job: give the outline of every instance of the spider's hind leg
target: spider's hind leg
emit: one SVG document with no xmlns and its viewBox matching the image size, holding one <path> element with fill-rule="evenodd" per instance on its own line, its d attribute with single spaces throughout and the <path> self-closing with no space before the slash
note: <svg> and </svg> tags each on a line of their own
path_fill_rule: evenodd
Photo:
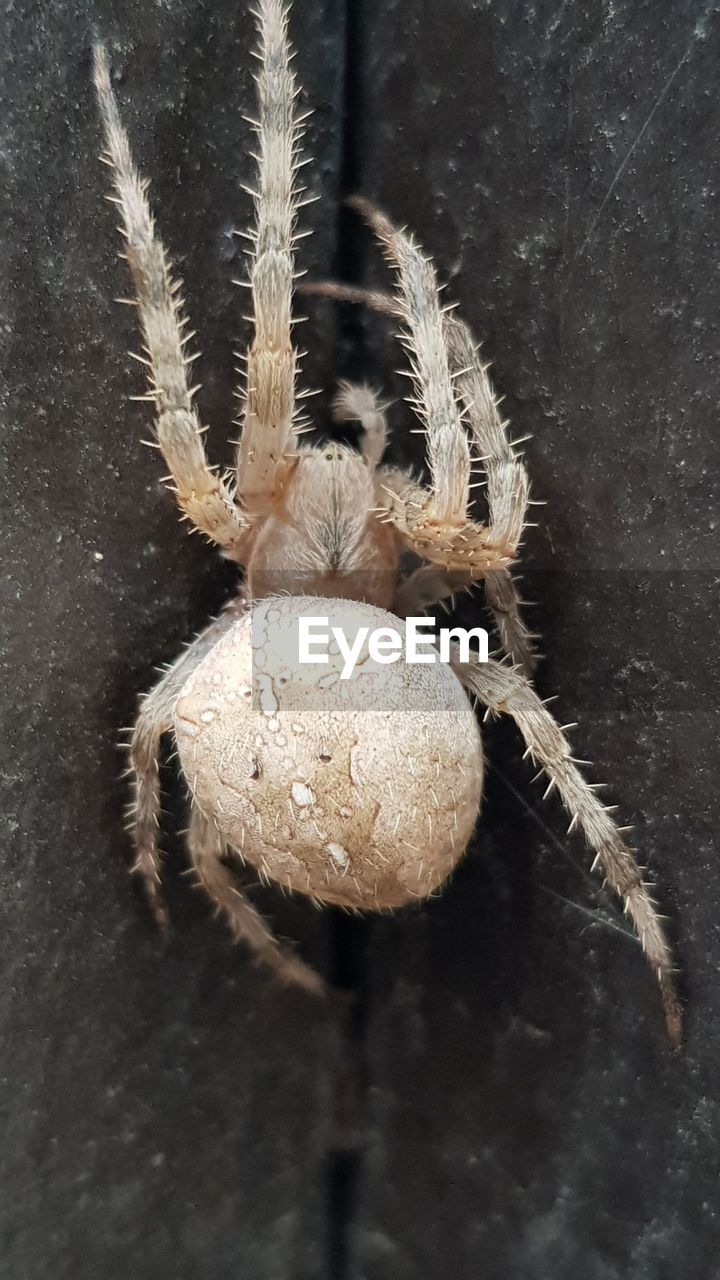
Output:
<svg viewBox="0 0 720 1280">
<path fill-rule="evenodd" d="M 298 986 L 314 994 L 321 995 L 325 993 L 325 985 L 321 977 L 299 958 L 283 947 L 256 909 L 249 901 L 222 860 L 226 851 L 225 842 L 213 822 L 204 815 L 197 806 L 193 804 L 187 837 L 188 847 L 198 882 L 229 925 L 237 941 L 245 943 L 258 961 L 270 969 L 280 981 Z"/>
<path fill-rule="evenodd" d="M 146 696 L 134 726 L 130 747 L 130 771 L 133 777 L 133 798 L 130 809 L 130 825 L 135 853 L 131 871 L 141 877 L 148 902 L 159 927 L 165 929 L 168 923 L 167 910 L 162 898 L 158 837 L 161 806 L 159 772 L 160 743 L 163 733 L 171 727 L 162 695 L 156 697 L 159 686 Z"/>
<path fill-rule="evenodd" d="M 225 631 L 237 621 L 246 608 L 244 599 L 239 597 L 228 606 L 217 620 L 210 624 L 182 654 L 157 683 L 142 699 L 141 707 L 133 728 L 129 749 L 129 766 L 133 787 L 129 826 L 133 840 L 135 856 L 131 871 L 141 877 L 147 897 L 157 923 L 163 928 L 169 923 L 161 892 L 161 862 L 158 839 L 161 802 L 159 774 L 161 740 L 164 733 L 171 729 L 174 706 L 181 689 L 191 673 Z"/>
<path fill-rule="evenodd" d="M 682 1036 L 682 1011 L 675 988 L 673 961 L 660 916 L 644 880 L 633 850 L 626 845 L 622 831 L 578 769 L 565 735 L 531 685 L 518 671 L 492 661 L 484 664 L 452 662 L 456 673 L 469 692 L 492 712 L 512 716 L 523 735 L 529 754 L 546 774 L 550 783 L 548 792 L 555 787 L 572 819 L 569 830 L 579 828 L 594 856 L 593 869 L 598 868 L 621 901 L 625 912 L 632 923 L 660 988 L 668 1037 L 673 1048 L 680 1048 Z"/>
</svg>

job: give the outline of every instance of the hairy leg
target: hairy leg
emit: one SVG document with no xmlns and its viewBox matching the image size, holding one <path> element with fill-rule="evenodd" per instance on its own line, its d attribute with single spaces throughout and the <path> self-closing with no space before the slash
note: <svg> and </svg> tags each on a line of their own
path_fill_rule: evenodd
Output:
<svg viewBox="0 0 720 1280">
<path fill-rule="evenodd" d="M 393 610 L 397 615 L 404 618 L 422 615 L 438 603 L 443 601 L 471 585 L 470 575 L 462 573 L 454 573 L 432 566 L 421 566 L 401 582 L 396 593 Z"/>
<path fill-rule="evenodd" d="M 528 499 L 524 464 L 515 452 L 507 434 L 507 423 L 500 415 L 499 402 L 488 376 L 488 366 L 481 361 L 479 349 L 467 325 L 452 313 L 445 316 L 445 333 L 451 369 L 454 373 L 457 389 L 465 408 L 465 420 L 474 440 L 475 450 L 487 479 L 486 493 L 491 526 L 502 525 L 523 491 L 525 505 Z M 492 613 L 504 651 L 528 674 L 534 670 L 537 660 L 532 644 L 534 637 L 526 628 L 521 616 L 516 586 L 507 567 L 489 571 L 485 576 L 485 600 Z"/>
<path fill-rule="evenodd" d="M 490 568 L 505 568 L 515 555 L 513 543 L 499 540 L 494 530 L 466 519 L 446 520 L 434 515 L 434 494 L 405 471 L 390 467 L 381 467 L 378 472 L 379 505 L 385 519 L 394 525 L 405 545 L 421 557 L 450 574 L 460 574 L 470 582 L 482 578 Z"/>
<path fill-rule="evenodd" d="M 140 710 L 133 729 L 129 750 L 129 769 L 133 783 L 133 795 L 130 811 L 130 825 L 136 857 L 130 870 L 141 877 L 156 921 L 163 928 L 167 923 L 167 913 L 161 896 L 160 855 L 158 843 L 160 806 L 159 760 L 162 735 L 171 728 L 174 705 L 184 683 L 194 669 L 218 640 L 240 617 L 246 608 L 245 600 L 241 596 L 228 606 L 217 620 L 210 624 L 170 667 L 153 689 L 142 698 Z"/>
<path fill-rule="evenodd" d="M 94 78 L 110 164 L 127 247 L 125 254 L 133 279 L 140 322 L 144 336 L 146 356 L 138 357 L 148 370 L 149 391 L 141 398 L 155 403 L 157 441 L 170 471 L 171 487 L 186 518 L 234 560 L 242 560 L 248 523 L 240 514 L 230 489 L 208 464 L 202 438 L 203 430 L 192 402 L 194 389 L 189 386 L 188 370 L 192 360 L 185 348 L 191 335 L 183 336 L 185 324 L 177 283 L 173 283 L 165 249 L 155 234 L 154 222 L 147 197 L 147 185 L 136 171 L 111 84 L 107 52 L 101 44 L 94 47 Z"/>
<path fill-rule="evenodd" d="M 662 996 L 668 1036 L 674 1048 L 680 1047 L 682 1032 L 682 1015 L 674 984 L 672 959 L 659 916 L 633 852 L 625 843 L 621 832 L 608 810 L 599 800 L 593 788 L 586 782 L 572 758 L 570 747 L 561 729 L 526 679 L 518 672 L 498 663 L 476 664 L 457 663 L 453 666 L 468 691 L 491 711 L 511 716 L 521 730 L 530 755 L 549 777 L 548 793 L 555 786 L 572 819 L 569 830 L 579 827 L 594 855 L 593 869 L 599 867 L 610 886 L 619 897 L 637 932 L 647 959 L 657 978 Z"/>
<path fill-rule="evenodd" d="M 364 457 L 374 468 L 380 464 L 387 443 L 388 429 L 384 412 L 374 391 L 366 385 L 345 381 L 340 383 L 332 407 L 333 419 L 339 423 L 358 420 L 362 428 L 361 449 Z"/>
<path fill-rule="evenodd" d="M 444 331 L 444 320 L 433 266 L 408 235 L 398 229 L 380 212 L 365 201 L 356 199 L 352 202 L 370 224 L 396 274 L 398 311 L 406 327 L 405 344 L 410 355 L 414 397 L 411 401 L 425 430 L 433 490 L 431 509 L 434 519 L 450 524 L 464 523 L 468 501 L 471 466 L 471 455 L 447 355 Z"/>
<path fill-rule="evenodd" d="M 441 307 L 434 268 L 412 239 L 365 200 L 355 198 L 350 202 L 363 214 L 378 238 L 396 275 L 396 298 L 392 312 L 405 323 L 403 340 L 410 355 L 414 395 L 410 400 L 425 429 L 432 482 L 431 493 L 415 483 L 391 494 L 387 513 L 412 549 L 428 560 L 451 571 L 466 571 L 478 579 L 489 569 L 504 569 L 514 557 L 522 532 L 527 495 L 527 480 L 522 466 L 513 475 L 511 486 L 496 509 L 497 518 L 486 528 L 467 517 L 473 464 L 481 465 L 482 459 L 472 454 L 463 418 L 466 408 L 456 386 L 458 373 L 451 370 L 447 345 L 446 310 Z M 386 310 L 382 294 L 378 306 Z M 360 300 L 356 290 L 351 300 Z"/>
<path fill-rule="evenodd" d="M 508 569 L 488 571 L 484 578 L 485 602 L 492 614 L 502 649 L 526 675 L 531 675 L 537 666 L 538 656 L 533 643 L 538 638 L 537 634 L 528 630 L 520 612 L 521 603 L 517 590 L 517 584 Z"/>
<path fill-rule="evenodd" d="M 257 79 L 259 116 L 256 126 L 259 141 L 257 191 L 253 192 L 256 224 L 249 235 L 252 245 L 249 283 L 253 307 L 254 339 L 247 357 L 243 423 L 237 458 L 237 490 L 243 504 L 252 511 L 266 512 L 287 475 L 297 443 L 295 431 L 295 383 L 297 354 L 291 340 L 295 223 L 300 203 L 296 182 L 302 124 L 295 112 L 297 92 L 287 31 L 287 12 L 280 0 L 259 0 L 257 11 L 260 69 Z"/>
<path fill-rule="evenodd" d="M 361 286 L 355 286 L 331 280 L 301 282 L 297 290 L 304 295 L 322 297 L 340 303 L 350 303 L 364 306 L 375 312 L 398 319 L 402 318 L 402 307 L 394 295 L 380 290 L 374 290 Z"/>
<path fill-rule="evenodd" d="M 199 882 L 219 912 L 223 914 L 237 941 L 244 943 L 259 962 L 271 969 L 281 982 L 297 985 L 314 994 L 325 994 L 325 985 L 320 976 L 300 959 L 282 946 L 266 923 L 238 886 L 231 872 L 222 861 L 225 850 L 224 841 L 214 824 L 201 813 L 197 806 L 192 805 L 187 841 L 193 866 Z"/>
</svg>

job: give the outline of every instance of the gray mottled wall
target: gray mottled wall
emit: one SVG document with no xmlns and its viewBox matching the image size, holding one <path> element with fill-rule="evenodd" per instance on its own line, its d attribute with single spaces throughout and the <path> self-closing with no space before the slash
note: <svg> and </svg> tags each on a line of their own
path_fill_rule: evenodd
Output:
<svg viewBox="0 0 720 1280">
<path fill-rule="evenodd" d="M 337 210 L 341 191 L 358 186 L 416 229 L 485 345 L 517 436 L 525 436 L 541 525 L 528 535 L 524 582 L 547 653 L 538 681 L 563 721 L 579 721 L 572 742 L 621 805 L 668 914 L 688 1007 L 688 1048 L 678 1059 L 665 1051 L 655 988 L 621 916 L 588 875 L 584 852 L 555 803 L 542 803 L 511 726 L 491 726 L 486 815 L 470 855 L 444 896 L 422 910 L 362 926 L 264 892 L 257 900 L 307 958 L 356 992 L 354 1014 L 279 992 L 253 970 L 183 879 L 179 841 L 168 839 L 172 936 L 161 944 L 128 882 L 116 729 L 132 717 L 136 695 L 231 589 L 233 573 L 178 527 L 137 403 L 132 312 L 111 302 L 126 290 L 89 86 L 89 45 L 95 32 L 110 43 L 122 106 L 201 338 L 202 407 L 215 457 L 226 458 L 233 412 L 233 351 L 243 339 L 240 243 L 229 234 L 249 210 L 239 184 L 252 179 L 243 113 L 252 114 L 252 22 L 245 4 L 7 4 L 0 15 L 0 321 L 3 481 L 0 940 L 0 1272 L 11 1280 L 111 1277 L 270 1280 L 476 1280 L 655 1280 L 712 1277 L 717 1264 L 718 1094 L 717 650 L 720 181 L 717 6 L 690 3 L 550 4 L 297 1 L 292 22 L 315 156 L 303 264 L 314 274 L 383 279 L 365 233 Z M 386 327 L 307 301 L 307 381 L 330 389 L 336 373 L 359 369 L 399 396 Z M 400 404 L 393 410 L 398 456 L 408 456 Z M 177 785 L 167 827 L 183 827 Z"/>
</svg>

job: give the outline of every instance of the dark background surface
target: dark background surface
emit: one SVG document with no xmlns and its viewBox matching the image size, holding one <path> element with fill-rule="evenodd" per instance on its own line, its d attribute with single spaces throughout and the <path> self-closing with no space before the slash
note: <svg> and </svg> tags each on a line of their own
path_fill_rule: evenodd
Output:
<svg viewBox="0 0 720 1280">
<path fill-rule="evenodd" d="M 177 0 L 158 5 L 95 3 L 6 5 L 0 18 L 0 318 L 3 472 L 0 1010 L 0 1273 L 12 1280 L 110 1277 L 271 1280 L 552 1280 L 720 1276 L 718 1059 L 720 956 L 717 844 L 717 519 L 720 263 L 720 11 L 691 3 L 548 4 L 298 1 L 291 19 L 299 75 L 315 112 L 308 184 L 323 200 L 306 210 L 302 265 L 314 276 L 384 279 L 366 235 L 338 206 L 342 193 L 359 188 L 417 230 L 490 357 L 516 436 L 524 436 L 536 494 L 548 501 L 527 541 L 525 585 L 547 653 L 537 681 L 562 721 L 579 721 L 572 743 L 621 806 L 669 916 L 688 1011 L 686 1052 L 675 1058 L 664 1047 L 657 991 L 621 915 L 589 876 L 584 851 L 556 803 L 543 804 L 511 725 L 488 729 L 490 768 L 483 821 L 469 856 L 444 896 L 416 912 L 360 924 L 266 892 L 257 897 L 279 931 L 357 997 L 349 1013 L 279 991 L 253 969 L 183 878 L 179 840 L 167 839 L 172 936 L 162 944 L 128 883 L 116 730 L 132 718 L 136 695 L 227 594 L 234 577 L 199 540 L 183 537 L 151 454 L 132 361 L 133 313 L 111 302 L 125 291 L 89 81 L 89 43 L 95 30 L 111 44 L 122 108 L 202 338 L 201 407 L 216 457 L 226 459 L 242 298 L 230 282 L 243 268 L 232 227 L 248 218 L 245 114 L 254 113 L 246 5 Z M 399 396 L 386 324 L 308 301 L 306 382 L 331 390 L 336 375 L 359 370 Z M 408 456 L 404 409 L 393 408 L 398 457 Z M 168 831 L 183 824 L 176 783 Z"/>
</svg>

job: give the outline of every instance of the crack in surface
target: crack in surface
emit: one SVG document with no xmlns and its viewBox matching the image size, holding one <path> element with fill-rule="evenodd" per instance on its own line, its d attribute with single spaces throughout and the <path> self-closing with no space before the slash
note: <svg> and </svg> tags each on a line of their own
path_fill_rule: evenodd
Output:
<svg viewBox="0 0 720 1280">
<path fill-rule="evenodd" d="M 365 1054 L 367 920 L 336 911 L 331 918 L 331 982 L 351 997 L 340 1027 L 340 1044 L 333 1085 L 332 1114 L 327 1159 L 327 1222 L 326 1267 L 328 1280 L 349 1280 L 352 1270 L 352 1229 L 364 1154 L 363 1140 L 367 1088 Z M 332 277 L 353 283 L 362 282 L 368 245 L 355 219 L 344 204 L 347 197 L 361 189 L 360 126 L 363 105 L 362 74 L 364 51 L 362 0 L 347 0 L 344 13 L 345 31 L 343 117 L 339 182 L 337 247 Z M 359 308 L 340 305 L 337 335 L 337 375 L 353 377 L 364 358 L 364 329 Z"/>
</svg>

